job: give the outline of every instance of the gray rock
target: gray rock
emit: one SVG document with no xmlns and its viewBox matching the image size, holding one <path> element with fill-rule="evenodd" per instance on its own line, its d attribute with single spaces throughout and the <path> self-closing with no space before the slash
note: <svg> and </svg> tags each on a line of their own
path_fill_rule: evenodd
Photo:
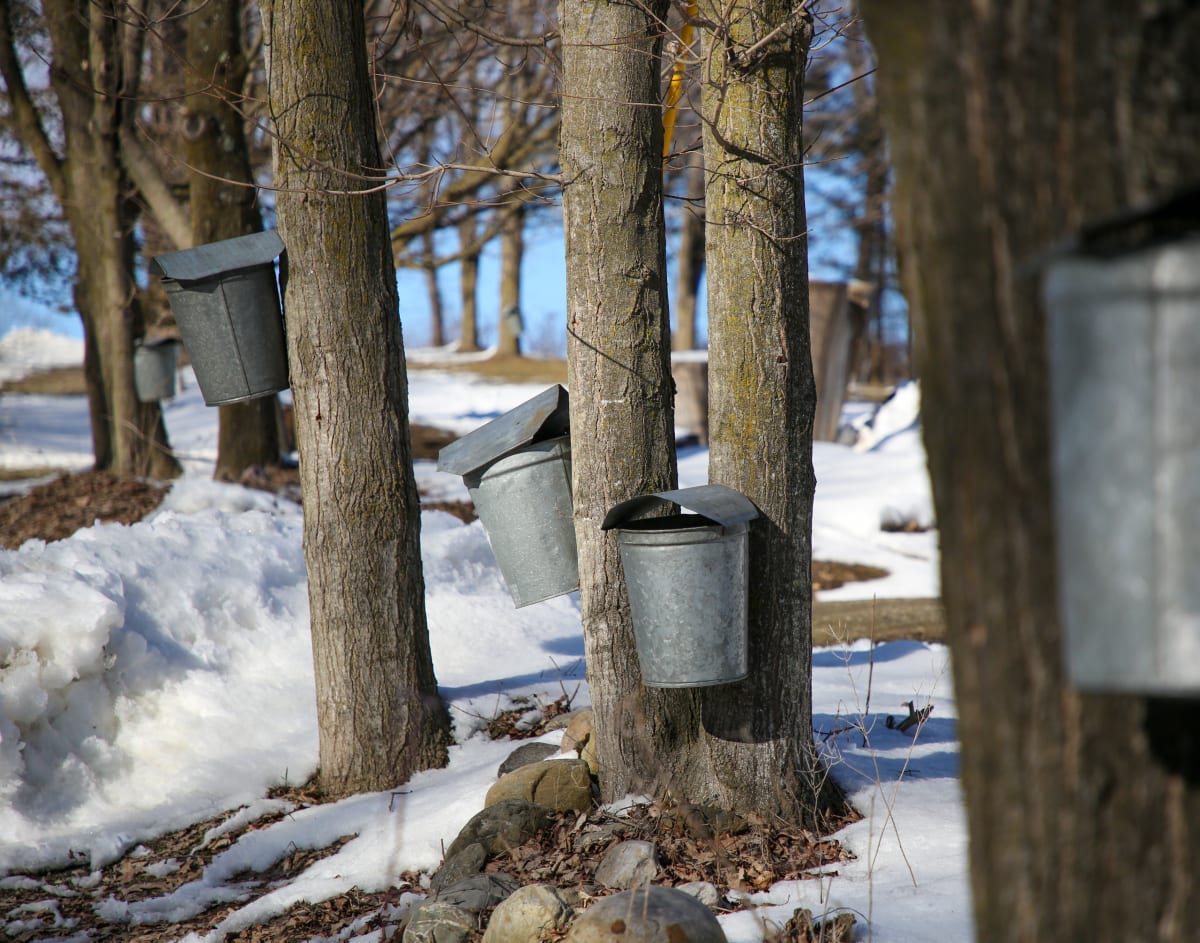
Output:
<svg viewBox="0 0 1200 943">
<path fill-rule="evenodd" d="M 701 903 L 693 897 L 676 889 L 657 886 L 649 886 L 615 894 L 603 899 L 578 915 L 565 939 L 566 943 L 613 943 L 616 939 L 622 943 L 728 943 L 715 916 Z"/>
<path fill-rule="evenodd" d="M 498 778 L 523 766 L 542 761 L 559 753 L 559 748 L 552 743 L 536 742 L 530 742 L 517 747 L 500 765 L 497 772 Z"/>
<path fill-rule="evenodd" d="M 616 844 L 606 852 L 595 872 L 595 880 L 606 887 L 625 889 L 647 884 L 657 876 L 659 870 L 656 859 L 656 845 L 652 842 L 637 840 L 628 840 Z"/>
<path fill-rule="evenodd" d="M 478 923 L 477 915 L 447 903 L 436 901 L 427 901 L 416 909 L 403 933 L 402 943 L 468 943 Z"/>
<path fill-rule="evenodd" d="M 488 856 L 483 845 L 478 842 L 473 842 L 456 850 L 453 856 L 448 856 L 432 877 L 430 884 L 430 892 L 436 896 L 442 889 L 466 878 L 482 872 Z"/>
<path fill-rule="evenodd" d="M 490 907 L 494 907 L 514 892 L 520 886 L 517 880 L 505 874 L 478 874 L 445 886 L 437 894 L 436 903 L 447 904 L 477 915 Z"/>
<path fill-rule="evenodd" d="M 724 903 L 720 892 L 712 883 L 704 881 L 694 881 L 679 885 L 675 888 L 694 897 L 711 910 L 717 910 Z"/>
<path fill-rule="evenodd" d="M 459 851 L 471 844 L 479 843 L 489 857 L 519 846 L 549 824 L 550 809 L 522 799 L 500 801 L 484 809 L 469 820 L 452 843 L 446 853 L 446 860 L 452 859 Z"/>
<path fill-rule="evenodd" d="M 574 916 L 574 910 L 557 888 L 543 884 L 534 884 L 520 888 L 498 905 L 492 915 L 483 937 L 483 943 L 534 943 L 543 939 L 547 933 L 560 933 L 567 928 Z"/>
</svg>

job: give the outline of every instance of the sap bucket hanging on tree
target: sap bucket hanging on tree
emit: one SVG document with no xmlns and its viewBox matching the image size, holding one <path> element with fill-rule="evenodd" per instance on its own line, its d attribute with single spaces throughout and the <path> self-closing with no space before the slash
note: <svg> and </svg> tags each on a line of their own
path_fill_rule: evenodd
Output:
<svg viewBox="0 0 1200 943">
<path fill-rule="evenodd" d="M 140 402 L 153 402 L 174 397 L 176 389 L 179 341 L 170 337 L 136 342 L 134 353 L 134 375 L 136 391 Z"/>
<path fill-rule="evenodd" d="M 571 455 L 569 433 L 569 402 L 566 390 L 558 384 L 440 450 L 437 469 L 463 477 L 516 607 L 522 607 L 576 590 L 579 584 L 571 488 Z"/>
<path fill-rule="evenodd" d="M 658 687 L 685 687 L 714 685 L 739 681 L 747 675 L 748 583 L 748 538 L 750 523 L 759 513 L 749 498 L 725 486 L 713 484 L 637 497 L 614 506 L 606 516 L 601 529 L 615 529 L 625 576 L 643 684 Z M 695 513 L 635 519 L 641 513 L 672 504 Z"/>
<path fill-rule="evenodd" d="M 207 406 L 218 406 L 266 396 L 287 388 L 288 378 L 280 298 L 273 263 L 285 247 L 275 231 L 266 231 L 154 257 L 150 271 L 163 277 L 164 287 Z"/>
<path fill-rule="evenodd" d="M 1069 678 L 1084 691 L 1200 697 L 1200 190 L 1155 207 L 1089 228 L 1066 250 L 1055 253 L 1046 267 L 1042 292 L 1047 310 L 1060 596 Z"/>
</svg>

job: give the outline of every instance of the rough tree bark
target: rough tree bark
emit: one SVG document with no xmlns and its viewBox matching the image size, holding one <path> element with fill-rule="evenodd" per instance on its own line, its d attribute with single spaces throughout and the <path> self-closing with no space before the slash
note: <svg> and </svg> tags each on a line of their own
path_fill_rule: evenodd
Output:
<svg viewBox="0 0 1200 943">
<path fill-rule="evenodd" d="M 419 770 L 446 762 L 447 715 L 436 689 L 425 616 L 419 538 L 420 514 L 409 441 L 406 369 L 383 193 L 377 187 L 381 162 L 375 128 L 362 6 L 313 0 L 274 0 L 263 5 L 271 109 L 277 133 L 277 208 L 281 234 L 287 247 L 284 301 L 289 319 L 288 342 L 305 512 L 304 524 L 320 733 L 320 785 L 332 795 L 389 788 Z"/>
<path fill-rule="evenodd" d="M 870 0 L 862 5 L 880 63 L 879 90 L 896 170 L 895 210 L 923 393 L 922 420 L 940 532 L 943 594 L 957 690 L 977 933 L 980 940 L 1184 941 L 1194 939 L 1200 922 L 1200 712 L 1195 701 L 1162 702 L 1129 696 L 1080 695 L 1065 681 L 1057 603 L 1044 312 L 1024 263 L 1071 230 L 1195 181 L 1200 135 L 1200 9 L 1186 0 L 1115 5 L 1093 0 L 1007 4 Z"/>
<path fill-rule="evenodd" d="M 704 723 L 722 805 L 809 823 L 838 795 L 823 773 L 813 743 L 811 717 L 811 530 L 815 480 L 811 458 L 816 395 L 809 339 L 806 221 L 803 184 L 802 85 L 812 24 L 790 0 L 740 0 L 708 3 L 703 12 L 716 26 L 709 32 L 703 91 L 707 277 L 708 281 L 710 480 L 739 490 L 753 500 L 761 513 L 751 528 L 750 547 L 749 677 L 744 681 L 703 690 Z"/>
<path fill-rule="evenodd" d="M 668 3 L 563 0 L 558 8 L 562 45 L 561 165 L 564 177 L 563 206 L 567 278 L 568 377 L 571 396 L 574 506 L 581 581 L 581 603 L 589 685 L 595 713 L 602 796 L 607 802 L 631 792 L 661 793 L 667 787 L 681 798 L 692 798 L 692 756 L 700 716 L 693 691 L 642 687 L 616 539 L 599 529 L 606 512 L 620 500 L 673 487 L 676 480 L 661 175 L 662 126 L 659 106 L 660 25 Z"/>
<path fill-rule="evenodd" d="M 209 0 L 187 18 L 184 142 L 185 157 L 189 168 L 189 193 L 192 245 L 200 245 L 261 231 L 262 223 L 256 204 L 256 189 L 243 185 L 253 182 L 244 119 L 238 108 L 248 67 L 242 51 L 241 17 L 243 5 L 239 0 Z M 248 467 L 277 464 L 280 458 L 278 397 L 270 396 L 218 408 L 218 446 L 214 479 L 237 481 Z"/>
</svg>

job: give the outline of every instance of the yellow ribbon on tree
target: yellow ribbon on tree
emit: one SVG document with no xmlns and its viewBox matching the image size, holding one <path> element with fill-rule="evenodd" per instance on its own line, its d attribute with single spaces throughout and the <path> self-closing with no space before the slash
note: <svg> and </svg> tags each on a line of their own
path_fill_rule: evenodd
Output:
<svg viewBox="0 0 1200 943">
<path fill-rule="evenodd" d="M 684 74 L 688 64 L 686 56 L 693 40 L 695 29 L 693 21 L 697 15 L 698 3 L 689 3 L 686 9 L 686 18 L 681 34 L 679 48 L 676 55 L 666 101 L 666 110 L 663 117 L 664 133 L 663 158 L 664 164 L 670 153 L 678 109 L 678 104 L 682 95 Z"/>
</svg>

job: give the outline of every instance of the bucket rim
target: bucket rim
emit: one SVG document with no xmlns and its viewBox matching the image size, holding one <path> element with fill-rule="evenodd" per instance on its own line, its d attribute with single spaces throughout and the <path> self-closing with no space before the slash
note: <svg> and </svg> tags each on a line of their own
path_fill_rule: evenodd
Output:
<svg viewBox="0 0 1200 943">
<path fill-rule="evenodd" d="M 751 521 L 759 516 L 759 510 L 747 496 L 736 490 L 723 485 L 713 483 L 705 485 L 641 495 L 619 503 L 609 510 L 600 526 L 603 531 L 623 527 L 626 522 L 640 514 L 665 505 L 674 505 L 697 513 L 716 523 L 727 526 Z"/>
<path fill-rule="evenodd" d="M 731 537 L 739 537 L 749 532 L 749 522 L 742 522 L 726 525 L 697 514 L 678 514 L 664 517 L 640 519 L 623 523 L 620 527 L 613 528 L 620 544 L 645 545 L 668 543 L 675 545 L 684 545 L 690 543 L 707 543 Z M 682 537 L 692 536 L 692 540 L 682 539 L 667 541 L 657 539 L 673 536 Z"/>
<path fill-rule="evenodd" d="M 735 677 L 706 680 L 656 680 L 648 679 L 643 675 L 642 682 L 645 687 L 673 688 L 707 687 L 740 682 L 749 677 L 749 670 Z"/>
</svg>

